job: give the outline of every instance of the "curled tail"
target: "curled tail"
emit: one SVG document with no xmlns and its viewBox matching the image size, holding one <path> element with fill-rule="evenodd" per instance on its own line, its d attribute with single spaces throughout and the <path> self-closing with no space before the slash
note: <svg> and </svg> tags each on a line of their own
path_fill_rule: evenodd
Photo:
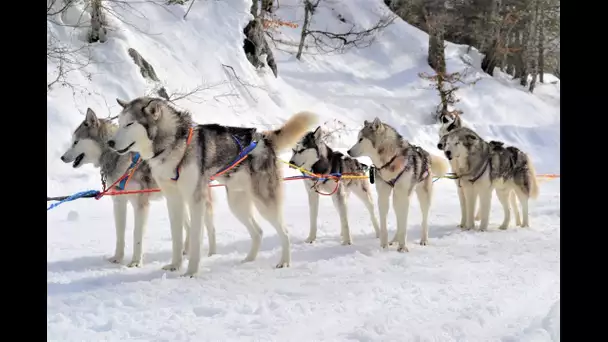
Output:
<svg viewBox="0 0 608 342">
<path fill-rule="evenodd" d="M 443 158 L 439 156 L 431 154 L 431 165 L 430 165 L 433 176 L 437 177 L 441 177 L 445 176 L 449 169 L 449 165 L 447 161 Z"/>
<path fill-rule="evenodd" d="M 525 154 L 528 160 L 528 174 L 530 182 L 530 191 L 529 196 L 534 199 L 538 198 L 539 190 L 538 182 L 535 170 L 531 159 L 529 155 Z"/>
<path fill-rule="evenodd" d="M 316 124 L 318 119 L 317 115 L 311 112 L 303 111 L 290 117 L 281 128 L 269 131 L 264 131 L 263 133 L 268 140 L 270 140 L 275 149 L 276 152 L 292 147 L 309 131 L 310 127 Z"/>
</svg>

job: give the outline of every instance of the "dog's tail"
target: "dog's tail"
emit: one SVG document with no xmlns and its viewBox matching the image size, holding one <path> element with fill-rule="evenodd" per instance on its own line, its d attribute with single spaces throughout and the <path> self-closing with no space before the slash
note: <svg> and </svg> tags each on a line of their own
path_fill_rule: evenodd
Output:
<svg viewBox="0 0 608 342">
<path fill-rule="evenodd" d="M 441 177 L 445 176 L 449 169 L 449 165 L 447 161 L 443 158 L 439 156 L 431 154 L 431 169 L 433 176 L 437 177 Z"/>
<path fill-rule="evenodd" d="M 539 189 L 538 182 L 535 169 L 533 165 L 532 161 L 529 155 L 527 153 L 526 156 L 528 160 L 528 174 L 530 181 L 530 192 L 529 196 L 534 199 L 538 198 L 539 193 Z"/>
<path fill-rule="evenodd" d="M 263 132 L 267 139 L 269 139 L 277 152 L 294 146 L 310 129 L 310 127 L 317 123 L 318 118 L 317 115 L 311 112 L 303 111 L 294 115 L 280 128 L 275 130 Z"/>
</svg>

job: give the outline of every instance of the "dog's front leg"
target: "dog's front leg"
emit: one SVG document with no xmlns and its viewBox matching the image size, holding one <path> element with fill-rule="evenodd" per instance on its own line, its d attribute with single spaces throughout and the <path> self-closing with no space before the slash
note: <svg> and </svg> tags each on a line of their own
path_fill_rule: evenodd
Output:
<svg viewBox="0 0 608 342">
<path fill-rule="evenodd" d="M 474 229 L 475 225 L 474 217 L 475 211 L 476 202 L 477 194 L 473 185 L 468 181 L 462 181 L 461 184 L 466 208 L 465 225 L 462 229 L 467 230 Z"/>
<path fill-rule="evenodd" d="M 205 203 L 204 199 L 207 195 L 206 191 L 208 191 L 207 185 L 203 186 L 200 180 L 203 178 L 199 178 L 195 186 L 194 191 L 191 191 L 189 205 L 191 216 L 190 239 L 189 241 L 190 245 L 188 249 L 189 253 L 189 258 L 187 270 L 183 276 L 188 277 L 194 277 L 198 272 L 200 263 L 201 255 L 202 232 L 204 228 L 203 222 L 203 218 L 205 214 Z M 182 194 L 187 194 L 187 189 L 184 189 L 184 181 L 180 187 Z"/>
<path fill-rule="evenodd" d="M 115 223 L 116 237 L 116 243 L 114 256 L 110 257 L 108 260 L 112 263 L 121 263 L 124 257 L 125 241 L 126 220 L 127 208 L 127 200 L 124 198 L 120 198 L 120 196 L 116 196 L 112 198 L 113 202 L 113 210 Z"/>
<path fill-rule="evenodd" d="M 213 200 L 211 197 L 211 191 L 207 191 L 207 195 L 205 203 L 206 207 L 204 213 L 204 222 L 207 232 L 209 242 L 209 246 L 208 255 L 209 257 L 216 254 L 216 242 L 215 229 L 213 215 L 214 215 L 213 208 Z"/>
<path fill-rule="evenodd" d="M 489 223 L 489 217 L 491 205 L 492 195 L 493 190 L 491 186 L 483 186 L 478 190 L 480 201 L 480 209 L 481 219 L 479 227 L 479 231 L 486 231 Z"/>
<path fill-rule="evenodd" d="M 402 192 L 399 189 L 393 192 L 393 207 L 395 212 L 397 224 L 397 231 L 396 233 L 398 245 L 397 252 L 407 252 L 409 251 L 406 245 L 407 235 L 407 225 L 408 217 L 409 213 L 410 191 Z"/>
<path fill-rule="evenodd" d="M 335 207 L 338 211 L 340 219 L 341 229 L 342 245 L 351 245 L 352 243 L 348 222 L 347 211 L 347 200 L 345 192 L 340 188 L 337 193 L 331 196 Z"/>
<path fill-rule="evenodd" d="M 128 267 L 141 267 L 143 264 L 143 237 L 145 233 L 149 211 L 149 202 L 146 197 L 145 199 L 140 197 L 133 207 L 134 209 L 134 237 L 133 254 L 132 261 L 128 265 Z"/>
<path fill-rule="evenodd" d="M 460 182 L 457 178 L 456 183 L 458 196 L 460 205 L 461 213 L 461 219 L 460 224 L 457 226 L 461 228 L 466 228 L 466 217 L 467 213 L 466 208 L 466 202 L 464 193 L 463 189 L 460 184 Z"/>
<path fill-rule="evenodd" d="M 183 247 L 183 255 L 186 256 L 188 255 L 189 242 L 190 226 L 190 213 L 188 209 L 188 205 L 186 203 L 184 206 L 184 216 L 183 220 L 184 224 L 183 225 L 185 236 L 185 241 Z"/>
<path fill-rule="evenodd" d="M 181 267 L 183 259 L 183 245 L 184 201 L 182 197 L 175 189 L 165 194 L 167 204 L 170 224 L 171 228 L 172 248 L 172 262 L 162 268 L 163 270 L 174 271 L 178 271 Z M 192 240 L 192 236 L 190 236 L 190 240 Z M 192 209 L 191 211 L 190 210 L 192 216 Z"/>
<path fill-rule="evenodd" d="M 376 187 L 378 199 L 378 206 L 380 221 L 380 242 L 381 248 L 388 248 L 388 241 L 387 218 L 390 204 L 389 199 L 392 189 L 389 185 L 380 180 L 376 181 Z"/>
<path fill-rule="evenodd" d="M 317 225 L 319 202 L 319 194 L 312 188 L 308 184 L 311 182 L 305 181 L 305 185 L 307 189 L 308 198 L 309 204 L 309 223 L 310 227 L 308 239 L 304 240 L 308 243 L 312 243 L 316 240 L 317 232 Z"/>
</svg>

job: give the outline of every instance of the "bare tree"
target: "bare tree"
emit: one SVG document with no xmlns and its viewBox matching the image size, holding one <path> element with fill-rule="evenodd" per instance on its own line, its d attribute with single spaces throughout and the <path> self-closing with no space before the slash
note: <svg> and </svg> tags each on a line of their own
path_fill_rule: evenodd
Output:
<svg viewBox="0 0 608 342">
<path fill-rule="evenodd" d="M 394 20 L 396 16 L 391 15 L 383 17 L 374 25 L 370 28 L 366 29 L 360 29 L 352 25 L 350 29 L 344 32 L 332 32 L 315 29 L 311 29 L 312 18 L 316 10 L 323 0 L 303 0 L 305 14 L 296 58 L 300 60 L 304 50 L 306 40 L 310 39 L 317 50 L 323 53 L 328 53 L 337 52 L 342 53 L 351 48 L 361 48 L 370 46 L 373 42 L 377 33 L 391 24 Z"/>
<path fill-rule="evenodd" d="M 467 81 L 469 67 L 462 72 L 447 73 L 444 71 L 438 71 L 433 75 L 425 73 L 420 73 L 419 77 L 431 82 L 431 87 L 436 91 L 440 98 L 440 101 L 434 113 L 434 120 L 437 120 L 441 114 L 451 113 L 461 115 L 462 111 L 454 108 L 455 104 L 460 101 L 456 96 L 456 91 L 460 89 L 459 84 L 467 86 L 473 85 L 481 79 L 479 78 L 475 78 Z"/>
</svg>

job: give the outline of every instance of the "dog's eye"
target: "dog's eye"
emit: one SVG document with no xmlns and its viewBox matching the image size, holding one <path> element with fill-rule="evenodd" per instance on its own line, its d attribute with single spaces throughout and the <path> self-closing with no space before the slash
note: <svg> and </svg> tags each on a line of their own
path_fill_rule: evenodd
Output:
<svg viewBox="0 0 608 342">
<path fill-rule="evenodd" d="M 444 117 L 443 119 L 442 117 L 442 121 L 443 123 L 447 123 L 450 121 L 448 119 Z"/>
<path fill-rule="evenodd" d="M 128 127 L 132 125 L 134 123 L 132 122 L 127 124 L 126 123 L 125 127 Z"/>
<path fill-rule="evenodd" d="M 361 137 L 358 141 L 358 142 L 362 142 L 363 139 Z"/>
<path fill-rule="evenodd" d="M 78 142 L 79 141 L 74 141 L 73 144 L 73 146 L 76 146 Z"/>
</svg>

